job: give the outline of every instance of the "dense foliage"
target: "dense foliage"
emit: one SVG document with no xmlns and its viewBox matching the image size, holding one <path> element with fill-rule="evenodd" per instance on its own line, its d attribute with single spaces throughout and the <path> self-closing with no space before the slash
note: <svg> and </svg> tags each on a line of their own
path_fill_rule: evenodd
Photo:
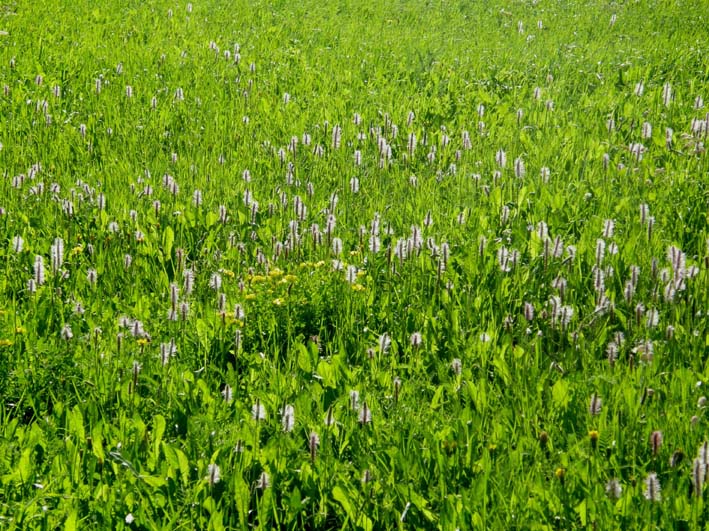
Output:
<svg viewBox="0 0 709 531">
<path fill-rule="evenodd" d="M 5 2 L 0 11 L 0 320 L 0 524 L 4 529 L 456 529 L 696 529 L 707 525 L 705 477 L 709 467 L 705 388 L 709 375 L 709 175 L 706 150 L 709 118 L 709 29 L 703 0 L 623 2 L 593 1 L 277 1 L 113 2 Z"/>
</svg>

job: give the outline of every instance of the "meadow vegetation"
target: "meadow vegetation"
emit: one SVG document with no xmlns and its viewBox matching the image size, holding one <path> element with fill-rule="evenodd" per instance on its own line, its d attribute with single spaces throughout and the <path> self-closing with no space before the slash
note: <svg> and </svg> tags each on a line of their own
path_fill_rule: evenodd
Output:
<svg viewBox="0 0 709 531">
<path fill-rule="evenodd" d="M 0 499 L 2 529 L 597 529 L 705 529 L 709 444 L 706 389 L 709 378 L 709 171 L 706 150 L 709 116 L 709 25 L 704 1 L 405 0 L 124 2 L 8 1 L 0 8 Z"/>
</svg>

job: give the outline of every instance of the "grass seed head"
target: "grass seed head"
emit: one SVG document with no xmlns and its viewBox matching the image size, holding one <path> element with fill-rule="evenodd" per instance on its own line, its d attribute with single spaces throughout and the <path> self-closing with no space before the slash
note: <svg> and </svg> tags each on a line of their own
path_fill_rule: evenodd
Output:
<svg viewBox="0 0 709 531">
<path fill-rule="evenodd" d="M 657 456 L 659 454 L 661 447 L 663 443 L 663 435 L 661 431 L 657 430 L 653 431 L 650 437 L 650 444 L 653 456 Z"/>
<path fill-rule="evenodd" d="M 606 483 L 605 488 L 606 493 L 609 498 L 616 500 L 620 498 L 622 494 L 622 486 L 620 482 L 617 478 L 612 478 Z"/>
<path fill-rule="evenodd" d="M 649 473 L 644 482 L 645 484 L 644 496 L 648 501 L 657 502 L 661 502 L 661 488 L 659 480 L 656 473 Z"/>
<path fill-rule="evenodd" d="M 208 469 L 207 480 L 210 487 L 212 487 L 218 483 L 221 479 L 220 474 L 220 467 L 216 464 L 212 463 L 208 465 Z"/>
<path fill-rule="evenodd" d="M 598 395 L 594 393 L 591 397 L 590 401 L 589 410 L 590 415 L 595 416 L 600 414 L 602 406 L 602 400 Z"/>
</svg>

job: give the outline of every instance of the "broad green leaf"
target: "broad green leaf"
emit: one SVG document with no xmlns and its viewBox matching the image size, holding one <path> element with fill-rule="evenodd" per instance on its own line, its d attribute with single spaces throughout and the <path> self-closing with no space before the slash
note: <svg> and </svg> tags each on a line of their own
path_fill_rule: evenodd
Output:
<svg viewBox="0 0 709 531">
<path fill-rule="evenodd" d="M 552 397 L 554 402 L 556 406 L 562 409 L 566 409 L 570 401 L 569 388 L 569 384 L 564 380 L 558 380 L 552 387 Z"/>
<path fill-rule="evenodd" d="M 440 407 L 442 398 L 443 397 L 444 387 L 442 386 L 438 386 L 435 391 L 431 401 L 431 409 L 434 410 L 438 409 Z"/>
<path fill-rule="evenodd" d="M 19 482 L 26 483 L 31 479 L 32 473 L 32 466 L 31 462 L 32 454 L 33 453 L 31 448 L 25 448 L 23 451 L 12 475 L 14 480 Z"/>
<path fill-rule="evenodd" d="M 341 486 L 339 484 L 333 488 L 332 493 L 333 499 L 339 503 L 343 508 L 346 514 L 351 518 L 349 519 L 353 519 L 355 512 L 352 504 L 347 494 Z"/>
<path fill-rule="evenodd" d="M 291 493 L 289 500 L 289 506 L 291 513 L 291 517 L 298 514 L 301 510 L 303 506 L 301 496 L 300 490 L 296 487 Z"/>
<path fill-rule="evenodd" d="M 174 450 L 178 460 L 179 466 L 180 471 L 182 475 L 183 483 L 187 484 L 189 480 L 190 474 L 189 460 L 183 451 L 179 449 L 175 448 Z"/>
<path fill-rule="evenodd" d="M 586 527 L 587 523 L 587 509 L 586 500 L 584 500 L 575 507 L 576 512 L 579 516 L 580 522 L 582 527 Z"/>
<path fill-rule="evenodd" d="M 161 446 L 162 444 L 162 451 L 165 458 L 169 466 L 175 469 L 179 469 L 179 462 L 175 450 L 166 442 L 162 440 Z"/>
<path fill-rule="evenodd" d="M 158 414 L 153 419 L 152 446 L 153 444 L 153 458 L 157 460 L 159 456 L 162 439 L 165 431 L 166 425 L 166 420 L 162 415 Z"/>
<path fill-rule="evenodd" d="M 209 228 L 216 224 L 216 223 L 219 219 L 219 217 L 217 213 L 213 212 L 208 212 L 206 216 L 205 224 L 207 228 Z"/>
<path fill-rule="evenodd" d="M 80 407 L 77 404 L 68 415 L 68 429 L 70 434 L 76 437 L 78 443 L 81 444 L 86 440 L 85 434 L 84 421 Z"/>
<path fill-rule="evenodd" d="M 163 253 L 166 259 L 171 256 L 171 251 L 173 246 L 174 240 L 174 232 L 171 226 L 167 225 L 164 230 L 162 237 L 162 241 Z"/>
<path fill-rule="evenodd" d="M 158 488 L 163 486 L 166 484 L 166 480 L 162 477 L 150 476 L 140 476 L 143 481 L 148 485 L 154 488 Z"/>
<path fill-rule="evenodd" d="M 92 438 L 92 452 L 96 457 L 98 459 L 99 463 L 103 464 L 105 457 L 103 442 L 104 442 L 103 435 L 103 427 L 102 422 L 99 421 L 93 426 L 91 434 Z"/>
<path fill-rule="evenodd" d="M 78 513 L 74 508 L 69 514 L 64 524 L 64 531 L 77 531 L 78 527 L 77 528 L 78 522 Z"/>
<path fill-rule="evenodd" d="M 337 385 L 335 372 L 335 368 L 331 364 L 324 360 L 322 360 L 318 363 L 317 370 L 317 375 L 320 376 L 323 386 L 331 388 L 335 388 Z"/>
<path fill-rule="evenodd" d="M 310 354 L 306 346 L 302 344 L 296 344 L 297 354 L 297 360 L 299 368 L 306 373 L 311 373 L 312 369 Z"/>
</svg>

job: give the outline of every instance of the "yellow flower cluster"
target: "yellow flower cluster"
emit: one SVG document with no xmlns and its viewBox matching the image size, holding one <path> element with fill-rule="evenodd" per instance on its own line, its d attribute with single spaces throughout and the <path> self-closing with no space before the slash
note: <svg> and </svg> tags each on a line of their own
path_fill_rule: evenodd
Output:
<svg viewBox="0 0 709 531">
<path fill-rule="evenodd" d="M 233 271 L 226 269 L 220 269 L 220 272 L 224 275 L 232 279 L 235 277 L 235 273 Z"/>
<path fill-rule="evenodd" d="M 295 283 L 298 279 L 297 275 L 291 274 L 292 273 L 287 274 L 279 268 L 273 268 L 265 275 L 257 274 L 247 275 L 246 280 L 252 285 L 272 281 L 276 281 L 277 284 L 290 284 Z M 254 300 L 258 297 L 253 293 L 249 293 L 245 295 L 245 300 Z M 272 289 L 268 289 L 267 293 L 272 293 Z M 279 304 L 274 301 L 274 304 L 280 305 Z M 300 264 L 301 268 L 304 264 Z M 281 299 L 275 299 L 278 301 Z"/>
<path fill-rule="evenodd" d="M 320 268 L 325 265 L 326 262 L 321 260 L 322 261 L 315 262 L 307 261 L 299 263 L 298 267 L 302 269 L 309 268 Z"/>
</svg>

